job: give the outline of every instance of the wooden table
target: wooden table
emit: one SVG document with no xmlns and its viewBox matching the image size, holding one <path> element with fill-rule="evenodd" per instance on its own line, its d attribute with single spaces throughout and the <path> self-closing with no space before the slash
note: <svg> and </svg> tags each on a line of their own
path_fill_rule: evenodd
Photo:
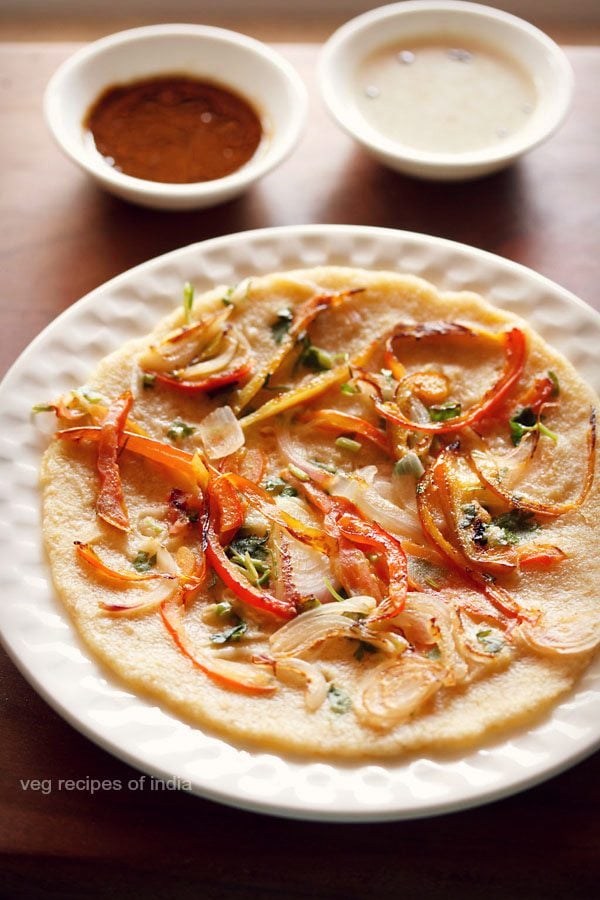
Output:
<svg viewBox="0 0 600 900">
<path fill-rule="evenodd" d="M 464 900 L 595 896 L 600 875 L 600 851 L 596 812 L 600 799 L 600 756 L 593 757 L 541 786 L 483 808 L 429 820 L 377 825 L 327 825 L 283 821 L 229 809 L 180 793 L 23 791 L 20 779 L 98 778 L 127 780 L 138 774 L 82 737 L 44 704 L 3 653 L 0 657 L 2 712 L 0 863 L 7 897 L 85 897 L 317 898 L 460 897 Z M 509 171 L 469 184 L 425 184 L 396 175 L 377 166 L 328 120 L 313 83 L 317 46 L 287 45 L 280 48 L 303 75 L 311 93 L 310 120 L 304 140 L 292 158 L 241 199 L 213 210 L 190 213 L 159 213 L 126 205 L 97 190 L 53 145 L 42 120 L 41 96 L 49 75 L 76 46 L 63 44 L 7 44 L 0 46 L 2 295 L 0 369 L 3 373 L 32 338 L 64 308 L 107 279 L 155 255 L 198 240 L 256 227 L 313 222 L 372 224 L 429 233 L 472 244 L 526 264 L 564 285 L 600 310 L 600 180 L 599 47 L 568 48 L 577 83 L 574 108 L 566 124 L 553 139 Z"/>
</svg>

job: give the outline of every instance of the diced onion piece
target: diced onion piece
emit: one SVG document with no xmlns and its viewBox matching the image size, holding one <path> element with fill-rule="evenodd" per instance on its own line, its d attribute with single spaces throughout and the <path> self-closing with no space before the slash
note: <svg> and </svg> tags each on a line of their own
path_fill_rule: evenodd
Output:
<svg viewBox="0 0 600 900">
<path fill-rule="evenodd" d="M 322 672 L 313 664 L 297 658 L 275 660 L 274 666 L 275 676 L 282 681 L 293 685 L 302 684 L 306 687 L 304 698 L 306 709 L 310 712 L 314 712 L 321 707 L 327 695 L 329 685 Z"/>
<path fill-rule="evenodd" d="M 384 663 L 370 672 L 364 680 L 355 703 L 356 715 L 362 723 L 374 728 L 388 729 L 404 722 L 421 709 L 425 703 L 442 685 L 444 670 L 425 657 L 408 653 Z"/>
<path fill-rule="evenodd" d="M 357 639 L 361 637 L 354 614 L 365 616 L 372 612 L 376 604 L 374 598 L 365 596 L 357 596 L 338 602 L 328 603 L 303 613 L 277 630 L 270 638 L 271 652 L 278 657 L 290 657 L 295 656 L 328 639 L 343 636 L 352 636 L 353 631 Z"/>
<path fill-rule="evenodd" d="M 398 537 L 407 537 L 421 542 L 423 535 L 417 516 L 398 506 L 382 496 L 374 485 L 369 485 L 361 479 L 354 476 L 337 476 L 330 490 L 332 495 L 343 497 L 349 500 L 368 518 L 376 522 L 389 532 Z"/>
<path fill-rule="evenodd" d="M 230 406 L 223 406 L 215 409 L 204 418 L 198 427 L 198 433 L 202 441 L 207 456 L 211 459 L 220 459 L 233 453 L 245 444 L 245 436 Z"/>
<path fill-rule="evenodd" d="M 535 624 L 531 623 L 523 623 L 519 628 L 518 632 L 528 646 L 537 653 L 550 656 L 567 656 L 583 654 L 592 652 L 600 643 L 600 619 L 590 615 L 586 616 L 579 614 L 544 620 Z"/>
</svg>

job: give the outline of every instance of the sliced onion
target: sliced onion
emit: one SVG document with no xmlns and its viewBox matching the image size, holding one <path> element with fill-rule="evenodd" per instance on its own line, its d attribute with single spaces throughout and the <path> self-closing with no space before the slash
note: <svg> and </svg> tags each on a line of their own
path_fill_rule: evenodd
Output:
<svg viewBox="0 0 600 900">
<path fill-rule="evenodd" d="M 394 618 L 393 623 L 401 627 L 408 640 L 413 644 L 424 646 L 436 644 L 440 652 L 440 664 L 445 669 L 444 684 L 455 684 L 464 680 L 468 673 L 468 668 L 458 649 L 453 627 L 452 609 L 439 595 L 423 592 L 409 592 L 404 609 L 399 615 Z"/>
<path fill-rule="evenodd" d="M 207 456 L 211 459 L 220 459 L 233 453 L 245 444 L 245 436 L 230 406 L 223 406 L 215 409 L 204 418 L 198 427 L 198 432 L 203 444 Z"/>
<path fill-rule="evenodd" d="M 388 661 L 377 667 L 367 675 L 362 684 L 355 705 L 356 715 L 362 723 L 374 728 L 387 729 L 405 722 L 423 707 L 426 701 L 438 691 L 442 684 L 444 672 L 441 668 L 427 658 L 410 653 L 406 653 L 398 658 Z"/>
<path fill-rule="evenodd" d="M 329 685 L 322 672 L 313 664 L 297 658 L 275 660 L 274 665 L 274 670 L 276 677 L 285 683 L 289 683 L 294 686 L 301 684 L 305 686 L 305 693 L 304 698 L 306 709 L 310 712 L 314 712 L 321 707 L 327 696 Z"/>
<path fill-rule="evenodd" d="M 375 486 L 371 486 L 361 479 L 354 476 L 337 476 L 330 490 L 332 495 L 344 497 L 352 502 L 366 517 L 371 519 L 397 537 L 407 537 L 420 542 L 424 536 L 417 516 L 393 503 L 380 494 Z"/>
<path fill-rule="evenodd" d="M 537 623 L 523 623 L 517 631 L 529 648 L 544 655 L 555 656 L 569 656 L 589 653 L 596 649 L 600 643 L 600 618 L 578 614 L 569 616 L 543 619 Z"/>
<path fill-rule="evenodd" d="M 365 616 L 374 610 L 376 603 L 374 597 L 358 596 L 339 602 L 333 602 L 325 604 L 301 614 L 277 630 L 270 638 L 271 652 L 278 657 L 293 657 L 330 638 L 344 636 L 361 638 L 355 619 L 345 614 L 360 614 Z"/>
<path fill-rule="evenodd" d="M 458 642 L 464 655 L 475 662 L 484 662 L 488 663 L 493 660 L 507 661 L 507 655 L 506 651 L 510 649 L 512 640 L 508 636 L 506 629 L 506 623 L 497 617 L 492 609 L 489 613 L 480 613 L 461 608 L 458 612 L 458 619 L 460 627 L 458 631 Z"/>
<path fill-rule="evenodd" d="M 315 482 L 323 487 L 329 486 L 333 480 L 333 476 L 314 465 L 307 457 L 302 442 L 294 438 L 288 428 L 281 428 L 276 435 L 279 449 L 288 463 L 291 463 L 312 478 Z"/>
<path fill-rule="evenodd" d="M 140 357 L 139 364 L 144 369 L 161 372 L 169 372 L 187 365 L 218 336 L 231 312 L 232 307 L 226 307 L 202 320 L 175 330 L 162 340 L 159 345 L 154 345 L 146 349 Z"/>
<path fill-rule="evenodd" d="M 331 595 L 325 583 L 326 578 L 330 583 L 335 581 L 328 557 L 320 552 L 294 538 L 287 538 L 286 543 L 287 555 L 291 568 L 291 577 L 295 588 L 302 599 L 313 597 L 323 602 L 331 599 Z M 293 498 L 281 496 L 277 498 L 277 505 L 284 509 L 290 516 L 306 525 L 312 526 L 316 524 L 317 520 L 304 503 Z"/>
<path fill-rule="evenodd" d="M 202 380 L 208 376 L 221 371 L 228 366 L 235 356 L 239 345 L 238 339 L 232 332 L 224 337 L 223 342 L 223 348 L 219 354 L 208 359 L 187 367 L 178 369 L 173 373 L 176 378 L 187 381 L 191 381 Z"/>
<path fill-rule="evenodd" d="M 489 489 L 516 508 L 537 514 L 555 517 L 579 508 L 585 501 L 593 484 L 595 465 L 596 431 L 596 412 L 593 408 L 590 415 L 587 439 L 587 453 L 586 468 L 583 483 L 578 494 L 572 499 L 558 503 L 552 502 L 545 502 L 536 498 L 530 498 L 515 492 L 514 487 L 510 488 L 503 481 L 497 462 L 489 452 L 475 449 L 471 454 L 471 460 L 478 473 Z"/>
</svg>

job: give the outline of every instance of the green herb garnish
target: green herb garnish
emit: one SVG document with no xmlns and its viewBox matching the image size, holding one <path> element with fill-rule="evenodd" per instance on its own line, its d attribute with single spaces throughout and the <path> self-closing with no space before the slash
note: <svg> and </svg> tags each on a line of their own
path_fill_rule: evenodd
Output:
<svg viewBox="0 0 600 900">
<path fill-rule="evenodd" d="M 460 416 L 462 408 L 460 403 L 446 402 L 446 403 L 429 407 L 428 411 L 431 421 L 436 422 L 443 422 L 456 417 Z"/>
<path fill-rule="evenodd" d="M 229 545 L 226 552 L 231 560 L 240 568 L 251 583 L 256 586 L 261 586 L 269 581 L 271 574 L 271 566 L 267 561 L 270 557 L 270 552 L 266 545 L 269 537 L 268 533 L 266 536 L 250 535 L 235 538 Z"/>
<path fill-rule="evenodd" d="M 156 374 L 150 373 L 144 373 L 142 377 L 142 385 L 144 390 L 151 389 L 154 387 L 156 380 Z"/>
<path fill-rule="evenodd" d="M 225 600 L 216 604 L 214 610 L 215 614 L 219 617 L 226 617 L 233 614 L 233 609 L 232 605 L 229 601 Z"/>
<path fill-rule="evenodd" d="M 330 474 L 337 474 L 338 470 L 337 467 L 330 463 L 323 462 L 319 460 L 313 458 L 312 461 L 314 465 L 326 472 Z"/>
<path fill-rule="evenodd" d="M 393 470 L 393 475 L 402 476 L 411 475 L 418 478 L 423 474 L 425 470 L 417 454 L 413 451 L 408 451 L 404 456 L 395 463 Z"/>
<path fill-rule="evenodd" d="M 167 437 L 174 441 L 178 441 L 193 434 L 196 430 L 194 426 L 191 426 L 180 420 L 175 420 L 171 425 L 167 431 Z"/>
<path fill-rule="evenodd" d="M 506 538 L 508 544 L 517 544 L 523 535 L 532 533 L 540 528 L 539 524 L 536 520 L 532 512 L 518 509 L 513 510 L 500 515 L 492 519 L 492 525 L 502 529 Z"/>
<path fill-rule="evenodd" d="M 278 476 L 273 476 L 266 479 L 261 485 L 265 491 L 272 494 L 284 496 L 298 496 L 298 491 L 294 487 L 282 478 Z"/>
<path fill-rule="evenodd" d="M 487 652 L 496 654 L 501 651 L 505 645 L 504 640 L 498 634 L 493 632 L 491 628 L 479 630 L 476 634 L 476 639 L 480 642 Z"/>
<path fill-rule="evenodd" d="M 137 572 L 142 573 L 147 572 L 156 565 L 157 558 L 156 554 L 151 555 L 145 551 L 139 551 L 132 563 Z"/>
<path fill-rule="evenodd" d="M 346 382 L 340 385 L 340 392 L 346 395 L 350 396 L 359 393 L 360 389 L 355 385 L 350 382 Z"/>
<path fill-rule="evenodd" d="M 288 333 L 294 318 L 293 312 L 290 309 L 286 308 L 278 312 L 276 320 L 271 326 L 272 335 L 275 343 L 280 344 L 287 333 Z"/>
<path fill-rule="evenodd" d="M 537 430 L 539 433 L 548 437 L 556 443 L 558 440 L 558 435 L 547 428 L 538 416 L 537 416 L 530 407 L 526 407 L 511 418 L 509 424 L 512 443 L 516 446 L 519 445 L 523 437 L 527 434 Z"/>
<path fill-rule="evenodd" d="M 54 406 L 49 404 L 39 403 L 32 406 L 31 410 L 33 413 L 50 412 L 54 411 Z"/>
<path fill-rule="evenodd" d="M 186 324 L 190 322 L 194 299 L 194 287 L 188 282 L 186 282 L 183 289 L 183 304 L 185 320 Z"/>
<path fill-rule="evenodd" d="M 360 442 L 345 436 L 339 436 L 335 441 L 335 445 L 340 449 L 352 453 L 357 453 L 361 450 L 361 446 Z"/>
<path fill-rule="evenodd" d="M 310 481 L 310 477 L 300 468 L 293 464 L 289 464 L 288 469 L 291 474 L 301 482 L 306 482 Z"/>
<path fill-rule="evenodd" d="M 335 363 L 335 359 L 333 355 L 327 351 L 313 344 L 307 334 L 301 340 L 303 348 L 297 361 L 297 363 L 309 369 L 319 372 L 329 370 L 333 368 Z"/>
<path fill-rule="evenodd" d="M 352 702 L 350 696 L 345 692 L 334 684 L 333 683 L 329 686 L 327 697 L 332 711 L 337 714 L 345 714 L 352 708 Z"/>
<path fill-rule="evenodd" d="M 226 291 L 225 295 L 221 299 L 222 304 L 227 307 L 235 305 L 232 299 L 231 299 L 234 293 L 236 288 L 234 286 L 230 286 Z"/>
<path fill-rule="evenodd" d="M 248 628 L 247 623 L 240 621 L 239 623 L 228 629 L 222 632 L 212 635 L 210 639 L 212 644 L 219 645 L 230 643 L 239 642 L 242 637 L 246 632 Z"/>
<path fill-rule="evenodd" d="M 553 389 L 551 397 L 555 398 L 558 397 L 560 393 L 560 386 L 558 378 L 552 370 L 548 370 L 547 374 L 553 384 Z"/>
<path fill-rule="evenodd" d="M 324 577 L 324 582 L 327 589 L 336 601 L 341 602 L 348 598 L 347 594 L 346 594 L 344 590 L 343 594 L 337 591 L 336 590 L 328 579 Z"/>
<path fill-rule="evenodd" d="M 439 660 L 441 657 L 441 652 L 439 646 L 435 643 L 425 654 L 429 659 L 434 660 Z"/>
</svg>

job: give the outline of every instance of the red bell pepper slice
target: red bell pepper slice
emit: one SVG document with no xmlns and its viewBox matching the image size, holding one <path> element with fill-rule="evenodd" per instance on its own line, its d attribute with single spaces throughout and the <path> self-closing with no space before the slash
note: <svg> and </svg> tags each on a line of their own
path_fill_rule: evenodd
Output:
<svg viewBox="0 0 600 900">
<path fill-rule="evenodd" d="M 124 498 L 118 462 L 119 443 L 133 400 L 132 394 L 128 391 L 112 403 L 100 428 L 98 445 L 97 468 L 100 478 L 100 490 L 96 504 L 97 514 L 109 524 L 126 532 L 129 527 L 129 518 Z"/>
<path fill-rule="evenodd" d="M 251 362 L 247 361 L 234 369 L 221 373 L 217 373 L 199 381 L 192 381 L 180 380 L 172 376 L 157 372 L 151 372 L 157 382 L 166 386 L 178 392 L 187 394 L 204 393 L 220 389 L 238 382 L 250 375 L 253 367 Z"/>
<path fill-rule="evenodd" d="M 244 523 L 245 509 L 238 492 L 230 481 L 222 476 L 211 480 L 209 484 L 209 494 L 214 497 L 217 511 L 217 531 L 222 544 L 228 544 L 233 538 L 235 534 Z"/>
<path fill-rule="evenodd" d="M 225 585 L 231 589 L 239 600 L 255 608 L 271 614 L 283 619 L 290 619 L 297 615 L 297 610 L 293 604 L 277 598 L 268 592 L 252 585 L 243 575 L 239 568 L 228 558 L 217 534 L 221 514 L 218 497 L 209 490 L 210 496 L 210 508 L 208 514 L 205 518 L 204 537 L 206 557 L 215 572 Z"/>
<path fill-rule="evenodd" d="M 432 323 L 427 326 L 413 326 L 398 333 L 393 337 L 400 338 L 412 337 L 417 340 L 432 337 L 440 338 L 445 335 L 470 335 L 474 337 L 481 337 L 494 341 L 499 341 L 504 345 L 505 361 L 502 375 L 477 403 L 461 415 L 443 422 L 417 423 L 407 418 L 396 404 L 385 402 L 376 396 L 372 398 L 376 410 L 382 417 L 396 425 L 405 429 L 433 434 L 451 434 L 478 422 L 498 409 L 520 378 L 524 368 L 527 352 L 527 344 L 524 332 L 517 328 L 497 334 L 481 330 L 470 329 L 450 323 Z"/>
</svg>

